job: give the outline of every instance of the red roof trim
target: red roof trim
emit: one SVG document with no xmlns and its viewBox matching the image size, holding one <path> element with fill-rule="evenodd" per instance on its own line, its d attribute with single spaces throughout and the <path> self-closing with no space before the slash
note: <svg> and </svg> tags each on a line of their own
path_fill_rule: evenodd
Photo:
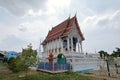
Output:
<svg viewBox="0 0 120 80">
<path fill-rule="evenodd" d="M 48 32 L 48 34 L 46 38 L 43 42 L 42 44 L 44 45 L 45 44 L 50 41 L 58 38 L 62 36 L 63 37 L 68 35 L 71 30 L 73 22 L 75 21 L 76 26 L 79 34 L 83 41 L 84 39 L 84 38 L 79 26 L 76 16 L 72 17 L 71 19 L 69 18 L 64 21 L 56 26 L 52 28 L 52 30 Z"/>
<path fill-rule="evenodd" d="M 82 33 L 78 23 L 77 18 L 75 18 L 76 28 L 77 26 L 78 32 L 79 34 L 82 39 L 82 40 L 86 40 L 85 39 Z"/>
</svg>

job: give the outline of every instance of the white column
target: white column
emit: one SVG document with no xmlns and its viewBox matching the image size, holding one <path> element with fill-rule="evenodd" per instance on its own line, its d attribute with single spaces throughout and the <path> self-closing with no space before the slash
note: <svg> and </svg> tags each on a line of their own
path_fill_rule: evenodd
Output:
<svg viewBox="0 0 120 80">
<path fill-rule="evenodd" d="M 83 53 L 82 45 L 82 41 L 80 41 L 81 53 Z"/>
<path fill-rule="evenodd" d="M 61 38 L 60 42 L 61 40 L 61 52 L 63 52 L 63 42 Z"/>
<path fill-rule="evenodd" d="M 50 43 L 51 49 L 51 53 L 52 51 L 52 47 L 53 49 L 52 44 L 52 40 Z"/>
<path fill-rule="evenodd" d="M 60 48 L 61 48 L 61 46 L 60 37 L 58 41 L 59 45 L 58 43 L 58 48 Z M 59 49 L 58 49 L 59 53 L 60 53 Z"/>
<path fill-rule="evenodd" d="M 69 38 L 67 36 L 67 49 L 69 52 Z"/>
<path fill-rule="evenodd" d="M 71 50 L 73 53 L 73 37 L 71 37 Z"/>
<path fill-rule="evenodd" d="M 59 45 L 59 39 L 56 39 L 56 45 L 57 53 L 55 54 L 58 54 L 59 50 L 58 51 Z"/>
<path fill-rule="evenodd" d="M 46 45 L 46 52 L 48 52 L 48 42 Z"/>
<path fill-rule="evenodd" d="M 81 52 L 81 50 L 80 47 L 81 49 L 80 45 L 81 47 L 80 42 L 78 42 L 78 52 L 82 53 Z"/>
<path fill-rule="evenodd" d="M 78 38 L 78 52 L 80 52 L 80 42 Z"/>
</svg>

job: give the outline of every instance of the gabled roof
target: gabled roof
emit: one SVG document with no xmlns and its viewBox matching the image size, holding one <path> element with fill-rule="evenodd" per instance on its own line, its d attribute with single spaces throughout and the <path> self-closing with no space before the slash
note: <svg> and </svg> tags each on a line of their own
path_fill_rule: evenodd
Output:
<svg viewBox="0 0 120 80">
<path fill-rule="evenodd" d="M 84 39 L 84 38 L 79 26 L 76 16 L 75 16 L 71 18 L 70 17 L 61 23 L 56 26 L 52 28 L 52 30 L 48 32 L 48 34 L 45 40 L 44 40 L 42 44 L 44 45 L 45 44 L 50 41 L 54 39 L 58 39 L 56 38 L 67 36 L 68 34 L 71 30 L 73 22 L 75 21 L 76 27 L 80 36 L 82 39 L 83 41 Z"/>
</svg>

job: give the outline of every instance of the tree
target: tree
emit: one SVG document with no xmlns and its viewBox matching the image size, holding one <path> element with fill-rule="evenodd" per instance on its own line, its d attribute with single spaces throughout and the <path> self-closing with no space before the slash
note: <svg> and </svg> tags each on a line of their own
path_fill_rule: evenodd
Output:
<svg viewBox="0 0 120 80">
<path fill-rule="evenodd" d="M 33 51 L 32 46 L 33 45 L 29 44 L 26 49 L 23 50 L 22 54 L 22 58 L 21 59 L 23 63 L 24 63 L 27 68 L 31 66 L 34 66 L 36 63 L 36 54 L 34 50 Z"/>
<path fill-rule="evenodd" d="M 109 54 L 106 52 L 102 50 L 98 52 L 100 54 L 100 58 L 103 59 L 105 59 L 105 57 L 108 58 Z"/>
<path fill-rule="evenodd" d="M 113 57 L 120 57 L 120 48 L 116 48 L 115 52 L 114 50 L 113 53 L 110 55 Z"/>
<path fill-rule="evenodd" d="M 33 45 L 29 44 L 26 49 L 23 49 L 22 53 L 23 54 L 19 56 L 15 59 L 9 59 L 11 60 L 7 63 L 11 66 L 8 67 L 14 72 L 27 71 L 28 69 L 28 67 L 33 66 L 36 64 L 36 56 L 35 52 L 32 48 L 32 46 Z"/>
<path fill-rule="evenodd" d="M 15 72 L 14 69 L 16 68 L 16 64 L 15 63 L 16 59 L 13 57 L 11 57 L 8 61 L 8 68 L 14 72 Z"/>
<path fill-rule="evenodd" d="M 4 56 L 3 63 L 7 63 L 8 59 L 9 58 L 5 57 Z"/>
</svg>

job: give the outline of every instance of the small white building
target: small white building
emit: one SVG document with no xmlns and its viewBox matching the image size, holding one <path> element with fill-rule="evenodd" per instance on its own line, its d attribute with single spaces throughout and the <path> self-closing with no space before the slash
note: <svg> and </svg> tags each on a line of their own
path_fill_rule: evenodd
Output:
<svg viewBox="0 0 120 80">
<path fill-rule="evenodd" d="M 56 26 L 51 29 L 48 33 L 47 37 L 45 39 L 42 43 L 43 47 L 43 51 L 44 51 L 42 54 L 43 58 L 49 57 L 47 56 L 51 53 L 55 54 L 54 55 L 55 58 L 59 53 L 65 54 L 64 55 L 66 56 L 67 60 L 68 61 L 70 62 L 72 66 L 72 70 L 75 71 L 90 69 L 94 69 L 93 68 L 97 69 L 98 61 L 98 57 L 93 56 L 93 57 L 89 55 L 90 56 L 88 56 L 83 53 L 82 44 L 82 43 L 85 39 L 82 33 L 79 25 L 78 22 L 76 15 L 74 17 L 70 18 L 70 17 Z"/>
</svg>

